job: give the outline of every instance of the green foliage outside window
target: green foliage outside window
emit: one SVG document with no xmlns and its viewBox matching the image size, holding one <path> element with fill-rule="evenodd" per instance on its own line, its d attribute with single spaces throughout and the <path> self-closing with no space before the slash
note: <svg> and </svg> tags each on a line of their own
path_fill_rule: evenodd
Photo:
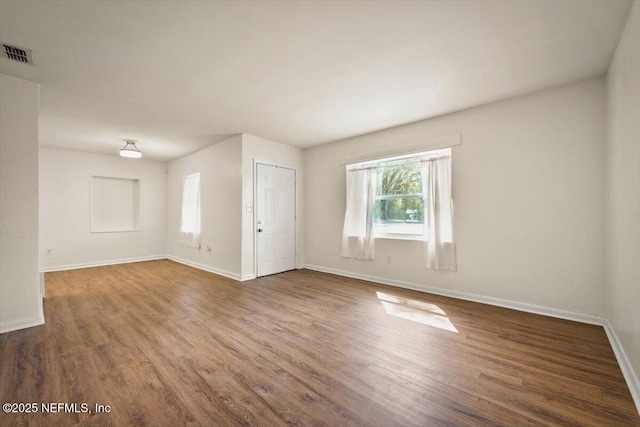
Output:
<svg viewBox="0 0 640 427">
<path fill-rule="evenodd" d="M 422 181 L 420 169 L 420 164 L 415 162 L 405 163 L 396 161 L 381 164 L 377 169 L 377 186 L 374 218 L 375 222 L 385 224 L 412 223 L 423 223 L 424 209 L 422 194 Z"/>
</svg>

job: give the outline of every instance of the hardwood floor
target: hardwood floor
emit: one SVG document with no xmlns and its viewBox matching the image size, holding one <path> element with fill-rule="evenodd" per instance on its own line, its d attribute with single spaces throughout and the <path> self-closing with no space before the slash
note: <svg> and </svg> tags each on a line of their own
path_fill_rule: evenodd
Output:
<svg viewBox="0 0 640 427">
<path fill-rule="evenodd" d="M 0 335 L 0 401 L 5 402 L 35 402 L 39 408 L 36 414 L 0 414 L 0 425 L 178 425 L 423 426 L 533 425 L 598 426 L 640 425 L 640 419 L 602 328 L 304 270 L 300 270 L 241 283 L 165 260 L 46 274 L 47 296 L 44 301 L 46 325 Z M 41 403 L 78 403 L 77 413 L 42 413 Z M 110 413 L 82 413 L 81 403 L 110 405 Z"/>
</svg>

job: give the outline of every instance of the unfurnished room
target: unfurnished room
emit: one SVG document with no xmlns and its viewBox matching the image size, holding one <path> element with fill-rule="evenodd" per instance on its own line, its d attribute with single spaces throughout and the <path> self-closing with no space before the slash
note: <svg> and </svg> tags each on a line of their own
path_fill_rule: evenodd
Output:
<svg viewBox="0 0 640 427">
<path fill-rule="evenodd" d="M 116 1 L 0 0 L 0 426 L 484 426 L 640 426 L 640 0 L 226 1 Z"/>
</svg>

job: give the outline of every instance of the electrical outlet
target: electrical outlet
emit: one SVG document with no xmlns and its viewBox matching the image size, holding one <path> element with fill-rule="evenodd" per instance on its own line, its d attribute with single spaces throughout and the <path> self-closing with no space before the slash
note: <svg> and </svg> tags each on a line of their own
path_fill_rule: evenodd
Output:
<svg viewBox="0 0 640 427">
<path fill-rule="evenodd" d="M 46 250 L 45 248 L 45 255 L 49 256 L 53 255 L 53 250 L 51 248 L 47 248 Z"/>
<path fill-rule="evenodd" d="M 389 255 L 387 255 L 387 264 L 392 264 L 392 257 Z"/>
</svg>

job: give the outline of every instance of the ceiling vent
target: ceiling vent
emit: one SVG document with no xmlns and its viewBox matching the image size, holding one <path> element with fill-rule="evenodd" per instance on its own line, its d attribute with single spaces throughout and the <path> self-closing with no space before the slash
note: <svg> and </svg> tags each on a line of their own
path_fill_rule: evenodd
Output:
<svg viewBox="0 0 640 427">
<path fill-rule="evenodd" d="M 0 57 L 6 58 L 15 61 L 27 64 L 33 65 L 32 52 L 31 50 L 18 47 L 2 43 L 2 49 L 0 52 Z"/>
</svg>

